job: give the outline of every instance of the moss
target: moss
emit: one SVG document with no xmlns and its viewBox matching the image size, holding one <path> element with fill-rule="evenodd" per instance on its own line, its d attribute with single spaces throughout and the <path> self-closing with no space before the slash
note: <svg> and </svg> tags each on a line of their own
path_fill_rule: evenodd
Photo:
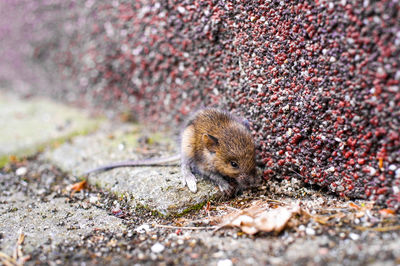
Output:
<svg viewBox="0 0 400 266">
<path fill-rule="evenodd" d="M 194 205 L 185 209 L 180 213 L 175 215 L 175 217 L 181 217 L 193 211 L 197 211 L 201 209 L 202 208 L 207 204 L 207 200 L 206 200 L 202 202 Z"/>
<path fill-rule="evenodd" d="M 0 168 L 4 167 L 9 161 L 9 156 L 1 156 L 0 159 Z"/>
<path fill-rule="evenodd" d="M 143 210 L 147 212 L 150 212 L 152 216 L 156 216 L 158 217 L 165 218 L 169 216 L 164 214 L 156 210 L 151 209 L 150 207 L 137 202 L 136 202 L 134 198 L 133 198 L 130 200 L 134 202 L 136 206 L 135 205 L 135 210 Z"/>
</svg>

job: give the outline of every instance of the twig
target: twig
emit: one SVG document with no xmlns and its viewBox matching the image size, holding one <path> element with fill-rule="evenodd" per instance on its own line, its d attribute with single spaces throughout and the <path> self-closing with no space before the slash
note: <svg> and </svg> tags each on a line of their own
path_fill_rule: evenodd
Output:
<svg viewBox="0 0 400 266">
<path fill-rule="evenodd" d="M 7 266 L 20 266 L 24 264 L 30 257 L 31 256 L 27 256 L 23 257 L 22 249 L 22 245 L 24 241 L 25 237 L 25 235 L 22 230 L 20 227 L 18 239 L 12 257 L 2 252 L 0 252 L 0 262 Z"/>
<path fill-rule="evenodd" d="M 19 258 L 23 257 L 22 251 L 22 247 L 21 245 L 23 244 L 25 236 L 22 230 L 22 228 L 20 228 L 19 232 L 19 236 L 17 241 L 13 257 L 14 257 L 18 262 Z"/>
<path fill-rule="evenodd" d="M 282 201 L 272 199 L 268 199 L 265 201 L 270 202 L 278 203 L 281 204 L 286 205 L 288 204 Z"/>
<path fill-rule="evenodd" d="M 7 266 L 14 266 L 18 265 L 16 260 L 8 255 L 0 251 L 0 262 Z"/>
<path fill-rule="evenodd" d="M 177 226 L 163 225 L 159 224 L 155 224 L 154 227 L 162 228 L 175 229 L 179 229 L 196 230 L 202 230 L 215 229 L 216 226 L 211 226 L 205 227 L 207 226 L 199 227 L 193 227 Z"/>
<path fill-rule="evenodd" d="M 394 225 L 396 226 L 379 227 L 371 227 L 355 226 L 355 228 L 361 231 L 366 231 L 368 230 L 380 232 L 384 232 L 400 230 L 400 225 Z"/>
</svg>

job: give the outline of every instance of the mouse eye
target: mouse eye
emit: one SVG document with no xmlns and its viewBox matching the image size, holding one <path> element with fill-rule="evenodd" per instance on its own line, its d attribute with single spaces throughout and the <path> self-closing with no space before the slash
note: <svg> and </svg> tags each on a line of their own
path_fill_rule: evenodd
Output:
<svg viewBox="0 0 400 266">
<path fill-rule="evenodd" d="M 234 161 L 231 161 L 230 163 L 233 168 L 238 168 L 238 164 Z"/>
</svg>

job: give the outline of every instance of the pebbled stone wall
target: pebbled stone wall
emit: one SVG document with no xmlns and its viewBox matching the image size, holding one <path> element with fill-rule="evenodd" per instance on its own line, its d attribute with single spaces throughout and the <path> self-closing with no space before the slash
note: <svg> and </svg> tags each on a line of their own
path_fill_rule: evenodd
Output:
<svg viewBox="0 0 400 266">
<path fill-rule="evenodd" d="M 264 178 L 300 178 L 308 183 L 323 186 L 343 197 L 360 197 L 374 200 L 400 211 L 400 3 L 394 0 L 382 1 L 216 1 L 182 0 L 172 1 L 148 0 L 128 1 L 120 0 L 108 1 L 80 0 L 67 2 L 44 0 L 35 4 L 27 14 L 33 13 L 39 29 L 32 27 L 34 35 L 25 41 L 33 51 L 29 54 L 39 66 L 51 73 L 55 70 L 63 80 L 73 82 L 74 86 L 63 89 L 61 95 L 67 95 L 69 99 L 115 108 L 125 107 L 146 121 L 167 123 L 180 120 L 192 110 L 204 106 L 216 105 L 231 110 L 246 117 L 251 123 L 259 148 L 259 158 L 265 165 Z M 48 90 L 53 94 L 60 95 L 60 88 Z M 4 1 L 2 8 L 12 5 L 13 1 Z M 45 31 L 43 38 L 36 38 Z"/>
</svg>

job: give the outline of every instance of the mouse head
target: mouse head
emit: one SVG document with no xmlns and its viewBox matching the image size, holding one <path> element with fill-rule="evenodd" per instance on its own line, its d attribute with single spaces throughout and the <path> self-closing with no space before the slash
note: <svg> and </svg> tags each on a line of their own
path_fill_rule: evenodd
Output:
<svg viewBox="0 0 400 266">
<path fill-rule="evenodd" d="M 210 134 L 203 134 L 203 141 L 207 150 L 213 155 L 214 166 L 216 171 L 223 176 L 235 180 L 236 184 L 243 188 L 248 187 L 257 183 L 255 156 L 255 145 L 252 137 L 248 129 L 235 127 L 224 130 L 218 137 Z"/>
</svg>

